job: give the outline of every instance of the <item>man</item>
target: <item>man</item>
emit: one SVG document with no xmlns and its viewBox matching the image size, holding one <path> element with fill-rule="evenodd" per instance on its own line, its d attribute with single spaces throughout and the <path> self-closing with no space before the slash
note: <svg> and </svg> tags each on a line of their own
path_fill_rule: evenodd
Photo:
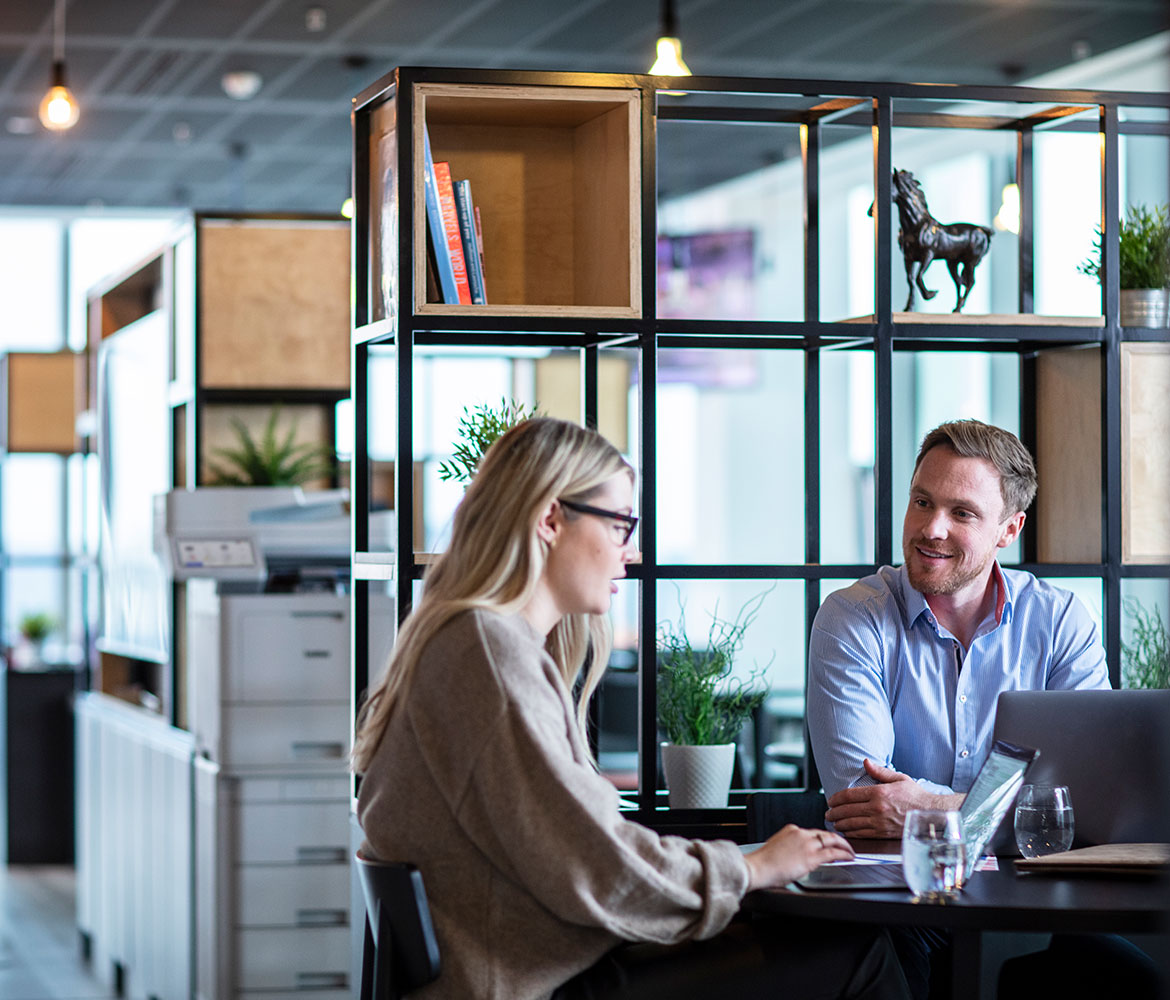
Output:
<svg viewBox="0 0 1170 1000">
<path fill-rule="evenodd" d="M 903 566 L 887 567 L 828 597 L 814 620 L 809 653 L 808 720 L 814 754 L 830 807 L 826 817 L 838 832 L 861 838 L 899 838 L 906 813 L 912 808 L 957 808 L 989 750 L 998 694 L 1009 689 L 1108 688 L 1109 683 L 1103 647 L 1088 612 L 1072 594 L 1024 572 L 1000 569 L 995 554 L 1018 537 L 1037 486 L 1033 458 L 1014 434 L 976 420 L 961 420 L 941 425 L 925 437 L 916 460 L 903 530 Z"/>
</svg>

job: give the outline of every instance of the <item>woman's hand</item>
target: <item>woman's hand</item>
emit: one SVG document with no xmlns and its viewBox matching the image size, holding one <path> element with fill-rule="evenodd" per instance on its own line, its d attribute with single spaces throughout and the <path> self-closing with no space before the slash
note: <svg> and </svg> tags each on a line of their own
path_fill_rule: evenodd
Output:
<svg viewBox="0 0 1170 1000">
<path fill-rule="evenodd" d="M 799 878 L 823 863 L 854 858 L 854 852 L 846 840 L 837 834 L 822 830 L 805 829 L 789 824 L 769 838 L 761 847 L 744 856 L 750 873 L 748 890 L 779 886 Z"/>
</svg>

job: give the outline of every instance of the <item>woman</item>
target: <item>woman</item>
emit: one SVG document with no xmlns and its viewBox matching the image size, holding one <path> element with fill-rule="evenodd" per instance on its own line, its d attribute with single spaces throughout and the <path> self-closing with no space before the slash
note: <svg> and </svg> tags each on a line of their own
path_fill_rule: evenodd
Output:
<svg viewBox="0 0 1170 1000">
<path fill-rule="evenodd" d="M 443 973 L 418 996 L 512 1000 L 591 997 L 903 996 L 904 984 L 885 939 L 834 930 L 818 936 L 784 925 L 781 934 L 760 932 L 769 922 L 729 925 L 748 889 L 785 883 L 823 862 L 851 856 L 850 847 L 836 835 L 787 827 L 745 858 L 735 844 L 663 837 L 620 816 L 617 791 L 595 768 L 585 735 L 586 707 L 611 651 L 606 614 L 632 551 L 634 472 L 602 436 L 566 422 L 541 417 L 512 428 L 489 449 L 456 512 L 449 550 L 431 567 L 422 598 L 402 627 L 387 670 L 363 708 L 353 756 L 362 779 L 358 807 L 367 857 L 414 862 L 423 873 L 443 960 Z M 572 687 L 589 660 L 578 705 Z M 621 947 L 627 941 L 668 947 Z"/>
</svg>

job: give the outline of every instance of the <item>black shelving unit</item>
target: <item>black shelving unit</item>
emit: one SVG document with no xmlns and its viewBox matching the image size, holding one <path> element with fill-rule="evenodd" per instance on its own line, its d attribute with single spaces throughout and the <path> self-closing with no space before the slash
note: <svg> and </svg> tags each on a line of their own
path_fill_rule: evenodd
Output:
<svg viewBox="0 0 1170 1000">
<path fill-rule="evenodd" d="M 1122 561 L 1122 413 L 1120 359 L 1123 344 L 1167 340 L 1167 331 L 1123 329 L 1119 322 L 1117 246 L 1119 222 L 1119 145 L 1123 135 L 1170 135 L 1170 98 L 1162 94 L 985 86 L 976 87 L 783 79 L 693 78 L 667 81 L 645 76 L 397 68 L 354 99 L 355 287 L 353 354 L 354 442 L 354 698 L 359 700 L 370 678 L 367 601 L 370 588 L 393 576 L 400 613 L 405 613 L 425 564 L 414 553 L 414 470 L 401 456 L 415 456 L 413 360 L 417 349 L 440 344 L 508 348 L 549 346 L 580 351 L 584 368 L 582 409 L 588 419 L 598 414 L 598 355 L 613 345 L 636 349 L 639 367 L 638 434 L 641 562 L 628 568 L 639 584 L 640 755 L 636 818 L 664 830 L 725 835 L 742 820 L 742 808 L 706 813 L 670 811 L 658 790 L 653 665 L 658 581 L 700 579 L 803 581 L 806 630 L 820 605 L 822 580 L 850 581 L 895 560 L 894 446 L 894 360 L 897 352 L 954 351 L 1006 352 L 1019 358 L 1022 438 L 1035 450 L 1047 416 L 1037 411 L 1037 367 L 1053 348 L 1088 347 L 1100 357 L 1100 560 L 1042 560 L 1035 531 L 1026 531 L 1021 567 L 1044 577 L 1098 577 L 1103 585 L 1106 647 L 1114 684 L 1118 683 L 1124 579 L 1168 576 L 1167 566 Z M 629 213 L 631 298 L 597 308 L 584 301 L 518 300 L 515 305 L 449 306 L 425 302 L 420 283 L 426 252 L 419 155 L 424 118 L 438 159 L 447 150 L 474 147 L 473 130 L 512 125 L 525 98 L 529 113 L 541 120 L 540 101 L 593 102 L 602 114 L 629 107 L 629 146 L 607 154 L 626 157 L 636 195 Z M 657 529 L 657 363 L 660 350 L 799 350 L 804 358 L 804 562 L 788 564 L 668 565 L 659 561 Z M 665 121 L 796 124 L 800 126 L 804 214 L 803 318 L 795 321 L 660 320 L 656 304 L 658 122 Z M 893 307 L 892 137 L 895 128 L 1007 130 L 1016 138 L 1015 176 L 1021 190 L 1017 319 L 998 317 L 983 324 L 899 315 Z M 1102 139 L 1100 194 L 1105 253 L 1101 320 L 1085 323 L 1033 317 L 1033 136 L 1042 129 L 1097 133 Z M 873 353 L 875 377 L 875 547 L 872 564 L 822 564 L 820 405 L 821 365 L 825 351 L 861 350 Z M 858 323 L 825 321 L 820 303 L 820 166 L 827 126 L 851 125 L 873 135 L 875 298 L 871 317 Z M 394 552 L 370 551 L 372 473 L 368 435 L 370 352 L 389 347 L 397 358 L 395 505 L 398 528 Z M 1122 108 L 1156 109 L 1157 113 L 1123 120 Z M 683 87 L 692 104 L 662 89 Z M 488 187 L 481 173 L 470 173 L 478 190 Z"/>
</svg>

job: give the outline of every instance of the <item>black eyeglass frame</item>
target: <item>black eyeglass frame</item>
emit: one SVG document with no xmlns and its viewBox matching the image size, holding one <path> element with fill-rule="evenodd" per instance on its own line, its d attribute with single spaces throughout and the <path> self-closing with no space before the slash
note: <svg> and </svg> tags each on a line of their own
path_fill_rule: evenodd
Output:
<svg viewBox="0 0 1170 1000">
<path fill-rule="evenodd" d="M 623 546 L 628 544 L 637 526 L 639 518 L 636 516 L 563 499 L 558 497 L 558 502 L 567 508 L 579 513 L 588 514 L 623 522 L 626 526 L 626 531 L 621 543 Z"/>
</svg>

